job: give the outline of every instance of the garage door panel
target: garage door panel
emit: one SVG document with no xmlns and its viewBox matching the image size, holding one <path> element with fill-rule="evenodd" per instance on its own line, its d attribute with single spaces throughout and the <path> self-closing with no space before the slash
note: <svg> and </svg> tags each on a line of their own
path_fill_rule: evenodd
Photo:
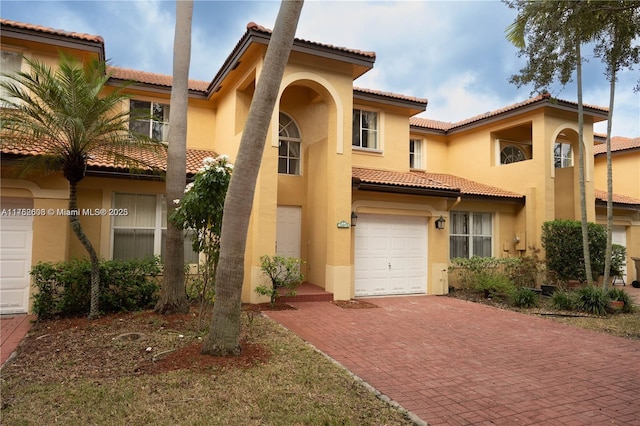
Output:
<svg viewBox="0 0 640 426">
<path fill-rule="evenodd" d="M 355 296 L 425 293 L 426 289 L 427 227 L 425 218 L 387 215 L 381 215 L 361 214 L 359 219 L 355 240 Z"/>
<path fill-rule="evenodd" d="M 31 264 L 32 230 L 33 218 L 28 216 L 18 216 L 14 217 L 3 217 L 0 221 L 0 313 L 5 314 L 27 312 L 29 302 L 30 272 Z"/>
</svg>

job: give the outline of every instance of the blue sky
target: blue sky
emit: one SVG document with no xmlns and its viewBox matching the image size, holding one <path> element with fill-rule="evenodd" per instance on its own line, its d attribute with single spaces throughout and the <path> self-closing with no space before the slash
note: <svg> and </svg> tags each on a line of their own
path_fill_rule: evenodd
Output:
<svg viewBox="0 0 640 426">
<path fill-rule="evenodd" d="M 443 121 L 457 121 L 527 99 L 532 89 L 525 87 L 518 89 L 507 80 L 524 65 L 524 60 L 517 57 L 515 48 L 505 39 L 504 30 L 514 20 L 515 12 L 499 1 L 306 1 L 296 34 L 299 38 L 356 49 L 377 52 L 375 67 L 354 83 L 358 87 L 387 91 L 429 99 L 428 109 L 420 116 Z M 3 18 L 71 31 L 99 35 L 104 38 L 107 57 L 112 65 L 171 75 L 175 8 L 174 1 L 139 0 L 135 1 L 58 1 L 2 0 L 0 14 Z M 227 1 L 195 0 L 193 27 L 191 78 L 210 81 L 242 35 L 250 20 L 272 29 L 280 3 L 276 1 Z M 621 73 L 617 86 L 613 135 L 640 137 L 640 94 L 633 92 L 640 70 Z M 585 52 L 588 59 L 584 72 L 584 102 L 608 107 L 609 89 L 600 60 Z M 573 101 L 577 99 L 575 85 L 549 88 L 554 96 Z M 600 122 L 595 131 L 606 132 L 605 124 Z"/>
</svg>

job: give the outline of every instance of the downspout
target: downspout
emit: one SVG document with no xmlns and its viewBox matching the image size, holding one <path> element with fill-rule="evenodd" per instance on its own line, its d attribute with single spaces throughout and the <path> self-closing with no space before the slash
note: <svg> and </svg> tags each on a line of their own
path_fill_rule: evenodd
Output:
<svg viewBox="0 0 640 426">
<path fill-rule="evenodd" d="M 458 196 L 456 200 L 451 206 L 447 208 L 448 213 L 449 212 L 455 207 L 462 201 L 461 196 Z"/>
</svg>

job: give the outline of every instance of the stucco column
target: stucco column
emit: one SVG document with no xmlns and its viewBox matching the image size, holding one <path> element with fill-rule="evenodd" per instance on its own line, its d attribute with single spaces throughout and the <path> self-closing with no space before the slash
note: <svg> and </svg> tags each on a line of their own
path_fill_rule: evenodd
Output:
<svg viewBox="0 0 640 426">
<path fill-rule="evenodd" d="M 330 135 L 329 142 L 326 146 L 327 151 L 327 204 L 326 208 L 327 222 L 327 230 L 325 289 L 334 294 L 334 300 L 349 300 L 352 296 L 352 267 L 351 263 L 352 241 L 351 233 L 354 231 L 349 227 L 339 227 L 338 222 L 346 222 L 350 224 L 351 218 L 351 195 L 352 191 L 351 184 L 352 173 L 351 168 L 351 151 L 350 146 L 345 147 L 344 153 L 340 154 L 336 153 L 336 143 Z M 329 135 L 336 134 L 330 131 Z"/>
</svg>

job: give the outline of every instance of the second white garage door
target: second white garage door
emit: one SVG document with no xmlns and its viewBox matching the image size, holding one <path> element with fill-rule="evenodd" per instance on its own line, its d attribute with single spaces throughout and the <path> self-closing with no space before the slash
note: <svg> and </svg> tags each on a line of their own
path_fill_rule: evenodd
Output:
<svg viewBox="0 0 640 426">
<path fill-rule="evenodd" d="M 25 215 L 6 215 L 0 218 L 0 314 L 27 313 L 29 302 L 30 276 L 29 272 L 31 268 L 32 229 L 33 217 Z M 21 199 L 14 200 L 9 198 L 2 198 L 1 207 L 7 211 L 14 211 L 25 208 L 32 208 L 32 204 L 20 204 Z"/>
<path fill-rule="evenodd" d="M 426 293 L 427 264 L 427 218 L 421 217 L 367 214 L 358 214 L 358 220 L 355 232 L 355 297 L 365 296 Z"/>
</svg>

